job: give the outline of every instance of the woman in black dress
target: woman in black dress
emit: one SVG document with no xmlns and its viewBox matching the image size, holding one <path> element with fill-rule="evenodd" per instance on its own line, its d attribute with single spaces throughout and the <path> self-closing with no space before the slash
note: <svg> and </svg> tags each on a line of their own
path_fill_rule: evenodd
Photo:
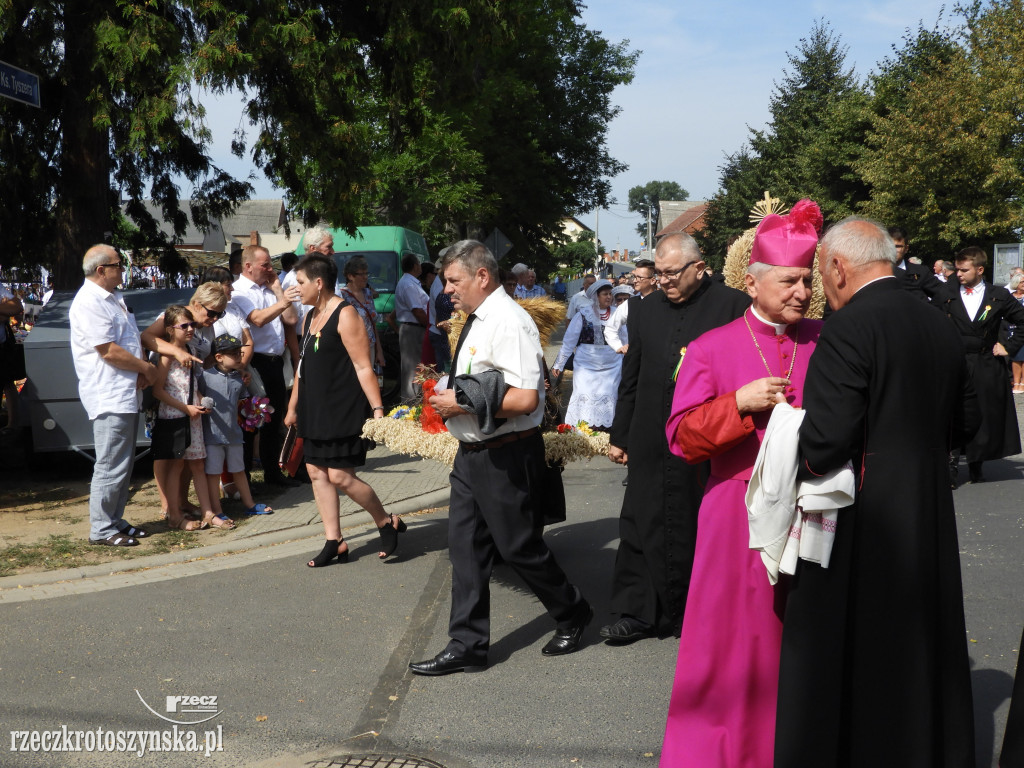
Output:
<svg viewBox="0 0 1024 768">
<path fill-rule="evenodd" d="M 365 464 L 366 448 L 360 435 L 366 418 L 382 418 L 384 410 L 376 376 L 370 362 L 369 340 L 362 321 L 354 308 L 334 293 L 338 271 L 332 259 L 315 254 L 303 258 L 295 268 L 302 303 L 314 307 L 306 315 L 300 345 L 300 360 L 285 421 L 286 426 L 297 425 L 299 436 L 303 438 L 304 457 L 327 538 L 322 552 L 306 564 L 311 568 L 329 564 L 336 556 L 339 561 L 348 560 L 348 547 L 340 532 L 338 490 L 369 512 L 379 529 L 381 541 L 380 559 L 390 556 L 397 549 L 398 534 L 406 530 L 406 524 L 396 515 L 388 515 L 373 488 L 356 476 L 355 468 Z"/>
</svg>

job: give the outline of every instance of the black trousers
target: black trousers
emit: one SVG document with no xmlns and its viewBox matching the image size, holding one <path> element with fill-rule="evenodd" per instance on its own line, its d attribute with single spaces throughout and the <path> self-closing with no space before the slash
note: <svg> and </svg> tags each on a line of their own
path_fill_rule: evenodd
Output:
<svg viewBox="0 0 1024 768">
<path fill-rule="evenodd" d="M 558 624 L 574 617 L 582 597 L 578 590 L 570 583 L 542 538 L 542 508 L 534 499 L 538 494 L 544 461 L 543 438 L 538 434 L 488 450 L 472 452 L 460 447 L 453 465 L 449 514 L 449 554 L 452 567 L 452 600 L 448 649 L 460 656 L 485 656 L 489 645 L 489 582 L 496 552 L 524 580 Z"/>
<path fill-rule="evenodd" d="M 256 353 L 250 361 L 262 380 L 274 412 L 270 421 L 259 429 L 259 453 L 264 472 L 265 479 L 283 478 L 283 474 L 278 465 L 282 441 L 282 423 L 287 410 L 288 401 L 283 372 L 283 358 Z M 251 471 L 253 449 L 254 433 L 246 432 L 245 436 L 244 453 L 246 471 Z"/>
</svg>

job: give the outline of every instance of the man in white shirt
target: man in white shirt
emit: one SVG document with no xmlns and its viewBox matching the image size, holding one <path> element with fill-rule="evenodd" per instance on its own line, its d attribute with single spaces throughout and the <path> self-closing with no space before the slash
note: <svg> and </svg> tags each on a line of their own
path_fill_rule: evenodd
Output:
<svg viewBox="0 0 1024 768">
<path fill-rule="evenodd" d="M 249 244 L 242 251 L 242 273 L 234 284 L 231 302 L 249 324 L 254 350 L 251 364 L 261 378 L 274 411 L 272 419 L 260 429 L 260 457 L 266 483 L 293 487 L 298 483 L 282 473 L 278 465 L 281 442 L 281 423 L 287 408 L 287 396 L 283 371 L 283 355 L 285 348 L 285 324 L 293 326 L 298 318 L 292 302 L 299 298 L 297 285 L 283 290 L 266 248 Z M 247 432 L 245 446 L 246 469 L 251 471 L 253 433 Z"/>
<path fill-rule="evenodd" d="M 539 429 L 544 409 L 543 357 L 536 325 L 526 312 L 503 290 L 495 258 L 481 242 L 466 240 L 452 245 L 442 261 L 449 294 L 455 307 L 469 313 L 453 358 L 453 373 L 484 391 L 496 371 L 503 376 L 493 397 L 483 396 L 490 407 L 484 415 L 452 389 L 441 390 L 429 401 L 461 444 L 453 464 L 449 510 L 449 554 L 452 565 L 452 597 L 448 647 L 431 659 L 409 664 L 414 674 L 443 675 L 486 666 L 489 643 L 489 578 L 498 551 L 537 596 L 557 624 L 555 634 L 541 651 L 546 657 L 576 652 L 593 611 L 578 589 L 571 584 L 543 540 L 538 523 L 542 501 L 540 483 L 545 466 L 544 443 Z"/>
<path fill-rule="evenodd" d="M 633 301 L 629 300 L 618 306 L 604 329 L 606 342 L 613 350 L 624 355 L 628 349 L 628 340 L 621 339 L 621 330 L 626 327 L 629 311 L 629 306 Z M 640 260 L 633 273 L 633 285 L 638 294 L 637 301 L 642 300 L 652 293 L 658 285 L 654 275 L 654 262 L 650 260 Z"/>
<path fill-rule="evenodd" d="M 587 289 L 596 282 L 597 278 L 594 274 L 590 273 L 584 276 L 581 291 L 571 297 L 567 308 L 566 317 L 567 324 L 581 308 L 584 305 L 590 301 L 586 295 Z"/>
<path fill-rule="evenodd" d="M 154 384 L 157 369 L 145 359 L 139 331 L 133 316 L 116 290 L 122 279 L 123 266 L 116 251 L 110 245 L 96 245 L 88 250 L 83 259 L 84 283 L 72 303 L 69 313 L 71 350 L 78 380 L 80 399 L 92 423 L 96 456 L 90 491 L 90 543 L 111 546 L 133 546 L 149 534 L 123 520 L 134 462 L 140 400 L 139 389 Z"/>
<path fill-rule="evenodd" d="M 411 402 L 418 397 L 414 384 L 415 370 L 422 357 L 422 344 L 429 321 L 427 315 L 428 296 L 423 290 L 418 278 L 421 270 L 419 257 L 415 254 L 405 254 L 401 263 L 403 274 L 396 287 L 395 296 L 396 319 L 399 325 L 399 341 L 401 360 L 400 394 L 403 401 Z"/>
</svg>

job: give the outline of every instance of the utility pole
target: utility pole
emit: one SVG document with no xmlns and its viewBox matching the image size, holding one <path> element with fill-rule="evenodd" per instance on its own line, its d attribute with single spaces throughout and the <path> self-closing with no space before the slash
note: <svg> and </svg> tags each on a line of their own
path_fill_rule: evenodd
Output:
<svg viewBox="0 0 1024 768">
<path fill-rule="evenodd" d="M 653 253 L 652 232 L 652 206 L 648 204 L 647 219 L 647 240 L 648 258 Z"/>
<path fill-rule="evenodd" d="M 600 209 L 598 209 L 595 216 L 595 238 L 594 243 L 595 247 L 594 264 L 596 265 L 600 255 L 599 252 L 599 217 Z"/>
</svg>

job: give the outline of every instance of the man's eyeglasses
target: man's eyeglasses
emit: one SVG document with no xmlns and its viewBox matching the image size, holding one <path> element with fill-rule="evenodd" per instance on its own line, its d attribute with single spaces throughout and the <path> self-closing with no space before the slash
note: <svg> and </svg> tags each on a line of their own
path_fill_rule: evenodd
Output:
<svg viewBox="0 0 1024 768">
<path fill-rule="evenodd" d="M 218 311 L 209 309 L 204 305 L 200 304 L 207 314 L 208 318 L 215 320 L 225 314 L 225 310 Z"/>
<path fill-rule="evenodd" d="M 658 280 L 673 279 L 677 278 L 686 270 L 691 266 L 699 262 L 700 258 L 696 260 L 692 260 L 677 270 L 655 271 L 654 275 L 654 279 Z"/>
<path fill-rule="evenodd" d="M 186 331 L 190 329 L 194 330 L 201 326 L 200 324 L 195 322 L 187 322 L 179 324 L 173 325 L 171 327 L 184 331 Z"/>
<path fill-rule="evenodd" d="M 98 265 L 99 267 L 116 268 L 120 270 L 124 270 L 124 265 L 120 262 L 113 263 L 107 264 L 102 264 Z"/>
</svg>

